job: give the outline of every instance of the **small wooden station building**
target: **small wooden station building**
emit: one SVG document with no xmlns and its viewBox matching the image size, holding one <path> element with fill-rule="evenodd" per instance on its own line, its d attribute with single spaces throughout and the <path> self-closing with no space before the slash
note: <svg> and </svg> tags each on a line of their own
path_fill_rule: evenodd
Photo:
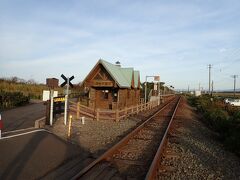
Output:
<svg viewBox="0 0 240 180">
<path fill-rule="evenodd" d="M 140 98 L 140 75 L 139 71 L 136 71 L 132 68 L 122 68 L 119 62 L 112 64 L 104 60 L 100 59 L 87 76 L 83 82 L 84 89 L 88 91 L 88 106 L 93 108 L 106 109 L 121 109 L 135 105 L 139 104 Z"/>
</svg>

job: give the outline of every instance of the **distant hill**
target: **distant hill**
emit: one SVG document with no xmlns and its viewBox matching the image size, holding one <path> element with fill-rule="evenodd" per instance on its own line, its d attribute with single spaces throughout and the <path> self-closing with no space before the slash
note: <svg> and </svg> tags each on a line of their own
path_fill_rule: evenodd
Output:
<svg viewBox="0 0 240 180">
<path fill-rule="evenodd" d="M 235 92 L 231 89 L 227 89 L 223 90 L 216 90 L 216 92 L 223 92 L 224 94 L 224 92 L 228 93 L 232 93 Z M 240 89 L 236 89 L 235 91 L 236 93 L 240 93 Z"/>
</svg>

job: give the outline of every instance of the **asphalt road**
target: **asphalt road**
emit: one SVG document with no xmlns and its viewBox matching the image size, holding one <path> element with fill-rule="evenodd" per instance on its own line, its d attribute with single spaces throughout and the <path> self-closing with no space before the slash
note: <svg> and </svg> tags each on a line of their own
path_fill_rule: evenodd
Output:
<svg viewBox="0 0 240 180">
<path fill-rule="evenodd" d="M 45 110 L 46 106 L 41 103 L 34 103 L 36 104 L 31 104 L 24 106 L 8 110 L 2 112 L 3 130 L 2 129 L 3 132 L 15 130 L 32 127 L 34 126 L 35 120 L 36 120 L 45 116 Z"/>
<path fill-rule="evenodd" d="M 29 134 L 21 134 L 14 137 L 0 139 L 0 179 L 40 179 L 69 179 L 75 175 L 78 172 L 88 163 L 93 160 L 87 158 L 89 154 L 85 150 L 78 146 L 72 144 L 61 139 L 55 135 L 43 130 L 36 130 L 36 132 L 26 132 Z"/>
</svg>

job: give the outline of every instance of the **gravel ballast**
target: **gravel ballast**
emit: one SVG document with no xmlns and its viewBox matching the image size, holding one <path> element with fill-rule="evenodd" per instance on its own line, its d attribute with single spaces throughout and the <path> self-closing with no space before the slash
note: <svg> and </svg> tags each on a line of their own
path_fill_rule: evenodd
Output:
<svg viewBox="0 0 240 180">
<path fill-rule="evenodd" d="M 98 121 L 92 119 L 86 118 L 84 124 L 82 123 L 81 119 L 76 119 L 76 117 L 73 117 L 72 124 L 71 135 L 70 139 L 67 139 L 68 125 L 65 126 L 63 122 L 63 118 L 60 118 L 55 122 L 53 127 L 45 127 L 50 131 L 62 138 L 70 141 L 73 143 L 78 145 L 85 150 L 91 153 L 93 157 L 97 157 L 123 138 L 127 134 L 132 131 L 132 129 L 136 128 L 139 123 L 140 123 L 157 110 L 157 106 L 156 108 L 142 112 L 137 115 L 132 116 L 118 122 L 108 120 L 108 121 L 104 120 Z"/>
<path fill-rule="evenodd" d="M 168 155 L 164 160 L 163 158 L 162 167 L 171 167 L 171 171 L 164 172 L 161 170 L 158 177 L 160 179 L 228 179 L 240 179 L 240 160 L 237 156 L 230 152 L 226 151 L 222 145 L 217 139 L 216 134 L 207 128 L 205 126 L 199 119 L 195 112 L 191 107 L 187 105 L 185 99 L 182 103 L 184 110 L 178 111 L 176 121 L 179 126 L 176 133 L 178 136 L 174 138 L 174 142 L 170 140 L 167 150 L 177 154 L 177 157 L 173 158 L 168 158 Z"/>
</svg>

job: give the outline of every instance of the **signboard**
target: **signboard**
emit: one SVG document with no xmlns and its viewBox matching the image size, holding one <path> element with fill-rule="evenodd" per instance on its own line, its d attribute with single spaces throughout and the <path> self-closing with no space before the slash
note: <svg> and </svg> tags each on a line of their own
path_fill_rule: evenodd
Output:
<svg viewBox="0 0 240 180">
<path fill-rule="evenodd" d="M 45 101 L 51 100 L 50 99 L 50 91 L 48 90 L 43 90 L 42 100 Z M 53 97 L 57 97 L 58 95 L 58 91 L 54 91 L 53 96 Z"/>
<path fill-rule="evenodd" d="M 160 76 L 154 76 L 154 81 L 160 81 Z"/>
<path fill-rule="evenodd" d="M 54 97 L 53 100 L 54 103 L 60 102 L 64 102 L 65 101 L 65 97 L 63 96 L 59 96 L 61 97 Z"/>
<path fill-rule="evenodd" d="M 113 86 L 113 82 L 111 81 L 93 81 L 92 84 L 92 86 L 99 87 L 112 87 Z"/>
<path fill-rule="evenodd" d="M 50 95 L 50 91 L 46 90 L 43 90 L 42 100 L 45 101 L 49 100 L 50 98 L 49 99 Z"/>
<path fill-rule="evenodd" d="M 65 104 L 65 96 L 61 96 L 53 98 L 53 115 L 55 116 L 56 114 L 60 114 L 64 112 Z"/>
</svg>

